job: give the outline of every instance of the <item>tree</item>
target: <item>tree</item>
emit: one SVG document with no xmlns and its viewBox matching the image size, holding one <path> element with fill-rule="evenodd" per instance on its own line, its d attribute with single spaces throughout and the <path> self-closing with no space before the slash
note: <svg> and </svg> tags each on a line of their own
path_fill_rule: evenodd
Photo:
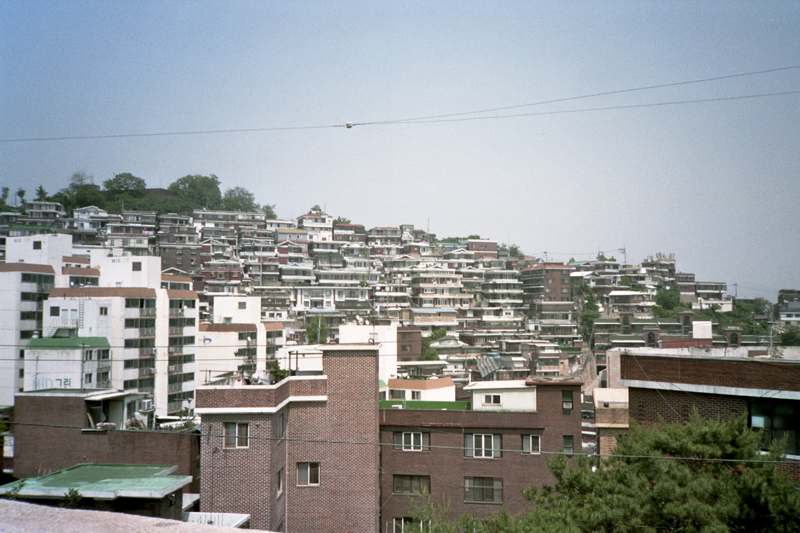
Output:
<svg viewBox="0 0 800 533">
<path fill-rule="evenodd" d="M 612 456 L 598 464 L 595 458 L 580 456 L 571 461 L 561 454 L 547 464 L 556 481 L 555 485 L 525 490 L 524 494 L 533 504 L 530 511 L 520 517 L 501 512 L 480 522 L 473 521 L 466 530 L 484 533 L 519 532 L 673 532 L 749 532 L 800 531 L 800 485 L 778 471 L 775 462 L 782 457 L 776 444 L 766 455 L 761 453 L 762 433 L 748 427 L 745 414 L 721 421 L 704 419 L 695 410 L 687 424 L 662 424 L 648 428 L 632 423 L 630 435 L 622 435 Z M 452 524 L 446 520 L 435 520 L 432 532 L 453 531 Z M 462 517 L 461 524 L 470 518 Z"/>
<path fill-rule="evenodd" d="M 421 355 L 419 359 L 421 361 L 433 361 L 440 360 L 437 350 L 431 347 L 427 347 Z"/>
<path fill-rule="evenodd" d="M 523 256 L 518 245 L 513 244 L 509 246 L 508 252 L 510 257 L 521 257 Z"/>
<path fill-rule="evenodd" d="M 35 195 L 36 193 L 36 197 L 35 200 L 38 201 L 47 201 L 49 196 L 47 192 L 41 184 L 36 190 Z"/>
<path fill-rule="evenodd" d="M 277 214 L 274 210 L 276 204 L 265 204 L 262 208 L 262 209 L 265 214 L 266 218 L 270 220 L 274 220 L 278 218 Z"/>
<path fill-rule="evenodd" d="M 16 198 L 17 196 L 24 207 L 25 201 L 26 190 L 22 188 L 21 188 L 20 187 L 16 193 Z"/>
<path fill-rule="evenodd" d="M 620 279 L 619 284 L 621 286 L 626 286 L 630 287 L 632 283 L 631 284 L 631 279 L 627 275 L 623 275 Z"/>
<path fill-rule="evenodd" d="M 792 325 L 787 327 L 785 331 L 780 334 L 781 344 L 783 346 L 800 346 L 800 326 Z"/>
<path fill-rule="evenodd" d="M 217 176 L 212 174 L 208 176 L 196 175 L 187 175 L 177 180 L 168 186 L 168 190 L 174 194 L 179 195 L 188 200 L 194 208 L 219 209 L 222 205 L 222 198 L 219 187 L 220 181 Z"/>
<path fill-rule="evenodd" d="M 592 338 L 594 330 L 594 322 L 600 317 L 599 306 L 597 302 L 597 298 L 588 286 L 584 281 L 575 288 L 584 291 L 584 300 L 581 312 L 579 316 L 579 323 L 581 327 L 583 338 L 585 342 L 589 342 Z"/>
<path fill-rule="evenodd" d="M 115 201 L 121 197 L 140 198 L 144 197 L 146 193 L 146 181 L 129 173 L 122 173 L 120 174 L 115 174 L 114 177 L 103 182 L 103 185 L 108 201 Z"/>
<path fill-rule="evenodd" d="M 655 300 L 657 305 L 668 311 L 675 309 L 680 305 L 680 293 L 677 285 L 673 285 L 671 288 L 659 291 L 656 295 Z"/>
<path fill-rule="evenodd" d="M 347 218 L 340 216 L 333 221 L 333 225 L 351 224 L 351 220 Z"/>
<path fill-rule="evenodd" d="M 223 203 L 223 209 L 230 211 L 251 212 L 259 211 L 260 207 L 258 203 L 255 202 L 255 198 L 253 193 L 246 189 L 241 187 L 236 187 L 226 190 L 222 201 Z"/>
<path fill-rule="evenodd" d="M 327 344 L 327 333 L 325 323 L 322 316 L 318 315 L 317 317 L 314 317 L 309 320 L 306 325 L 306 336 L 309 344 Z"/>
<path fill-rule="evenodd" d="M 321 215 L 325 215 L 326 214 L 319 205 L 315 205 L 309 209 L 309 213 Z"/>
</svg>

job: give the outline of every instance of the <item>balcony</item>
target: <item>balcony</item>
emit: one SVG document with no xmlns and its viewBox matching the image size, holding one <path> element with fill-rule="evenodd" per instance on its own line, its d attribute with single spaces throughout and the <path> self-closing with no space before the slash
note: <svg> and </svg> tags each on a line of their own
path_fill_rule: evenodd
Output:
<svg viewBox="0 0 800 533">
<path fill-rule="evenodd" d="M 184 309 L 182 308 L 174 307 L 170 307 L 169 310 L 169 316 L 184 316 Z"/>
<path fill-rule="evenodd" d="M 171 335 L 182 335 L 183 333 L 183 327 L 169 327 L 168 334 Z"/>
<path fill-rule="evenodd" d="M 156 333 L 156 329 L 154 328 L 141 328 L 140 327 L 139 332 L 140 337 L 154 337 Z"/>
<path fill-rule="evenodd" d="M 139 377 L 144 377 L 148 376 L 155 375 L 155 368 L 149 367 L 145 367 L 143 368 L 139 368 Z"/>
<path fill-rule="evenodd" d="M 183 349 L 183 346 L 169 346 L 168 351 L 171 354 L 177 353 L 181 353 Z"/>
<path fill-rule="evenodd" d="M 143 348 L 139 348 L 139 356 L 144 356 L 155 355 L 156 353 L 156 348 L 154 347 L 145 347 Z"/>
<path fill-rule="evenodd" d="M 155 316 L 156 314 L 156 309 L 154 308 L 140 308 L 140 316 Z"/>
</svg>

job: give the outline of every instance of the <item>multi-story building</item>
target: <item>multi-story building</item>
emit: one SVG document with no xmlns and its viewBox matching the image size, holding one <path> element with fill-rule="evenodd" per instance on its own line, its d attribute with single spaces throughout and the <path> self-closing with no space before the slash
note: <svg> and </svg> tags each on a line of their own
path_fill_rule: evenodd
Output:
<svg viewBox="0 0 800 533">
<path fill-rule="evenodd" d="M 786 325 L 800 325 L 800 290 L 782 289 L 778 293 L 777 303 L 775 305 L 775 312 L 776 318 Z"/>
<path fill-rule="evenodd" d="M 498 246 L 496 241 L 485 239 L 469 239 L 466 243 L 466 250 L 473 253 L 473 257 L 477 260 L 490 259 L 498 259 Z"/>
<path fill-rule="evenodd" d="M 156 241 L 156 231 L 157 217 L 155 212 L 136 212 L 130 211 L 122 213 L 122 220 L 108 223 L 106 229 L 106 245 L 112 248 L 119 248 L 133 255 L 149 255 L 153 252 Z"/>
<path fill-rule="evenodd" d="M 547 263 L 542 265 L 537 265 L 523 269 L 520 274 L 520 279 L 522 283 L 524 304 L 535 314 L 540 312 L 539 302 L 567 302 L 572 301 L 571 290 L 571 279 L 570 274 L 573 270 L 572 266 L 556 263 Z"/>
<path fill-rule="evenodd" d="M 488 513 L 496 513 L 502 506 L 513 514 L 523 512 L 530 504 L 522 495 L 522 489 L 552 483 L 553 479 L 547 468 L 547 459 L 558 453 L 581 453 L 580 381 L 517 380 L 472 383 L 463 389 L 469 394 L 471 411 L 456 404 L 445 410 L 437 403 L 429 409 L 381 409 L 381 533 L 392 533 L 419 526 L 411 515 L 412 501 L 422 502 L 421 495 L 428 494 L 433 505 L 446 509 L 451 520 L 465 513 L 480 518 Z"/>
<path fill-rule="evenodd" d="M 312 211 L 297 218 L 297 228 L 306 232 L 310 241 L 330 241 L 334 240 L 333 233 L 333 217 L 319 211 Z"/>
<path fill-rule="evenodd" d="M 453 269 L 444 268 L 437 265 L 428 267 L 424 266 L 412 267 L 410 271 L 410 287 L 412 303 L 418 308 L 435 307 L 460 308 L 469 306 L 474 295 L 462 292 L 461 276 Z"/>
<path fill-rule="evenodd" d="M 276 531 L 312 533 L 379 530 L 379 471 L 378 347 L 374 345 L 342 345 L 320 345 L 322 370 L 318 375 L 290 377 L 274 385 L 224 386 L 200 387 L 197 392 L 197 411 L 202 417 L 202 432 L 211 436 L 201 449 L 201 498 L 205 512 L 236 512 L 250 514 L 252 528 Z"/>
</svg>

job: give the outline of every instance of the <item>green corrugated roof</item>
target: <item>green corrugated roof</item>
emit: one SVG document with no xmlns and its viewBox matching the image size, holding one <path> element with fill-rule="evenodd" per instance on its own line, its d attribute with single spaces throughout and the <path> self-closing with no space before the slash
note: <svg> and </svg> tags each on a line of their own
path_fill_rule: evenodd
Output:
<svg viewBox="0 0 800 533">
<path fill-rule="evenodd" d="M 34 338 L 29 341 L 26 347 L 29 350 L 47 350 L 70 349 L 95 348 L 110 348 L 110 343 L 106 337 L 77 337 L 73 338 L 63 337 L 49 337 L 45 338 Z"/>
<path fill-rule="evenodd" d="M 105 499 L 115 499 L 119 497 L 154 498 L 161 498 L 191 482 L 191 476 L 173 475 L 166 475 L 176 468 L 170 465 L 85 464 L 81 464 L 37 478 L 31 478 L 1 486 L 0 491 L 14 490 L 19 486 L 18 494 L 22 497 L 61 497 L 70 489 L 76 489 L 85 497 Z"/>
</svg>

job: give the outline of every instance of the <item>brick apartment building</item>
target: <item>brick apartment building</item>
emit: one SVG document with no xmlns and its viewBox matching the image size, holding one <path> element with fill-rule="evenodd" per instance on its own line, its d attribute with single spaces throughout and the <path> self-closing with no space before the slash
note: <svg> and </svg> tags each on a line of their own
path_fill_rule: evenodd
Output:
<svg viewBox="0 0 800 533">
<path fill-rule="evenodd" d="M 381 409 L 381 532 L 388 533 L 406 532 L 413 521 L 411 500 L 419 498 L 417 493 L 428 492 L 434 505 L 449 504 L 449 518 L 455 519 L 463 513 L 479 517 L 504 507 L 512 514 L 524 512 L 530 505 L 520 492 L 524 489 L 555 482 L 546 465 L 553 453 L 581 451 L 581 420 L 580 405 L 581 383 L 575 381 L 519 380 L 474 383 L 464 389 L 471 394 L 472 410 L 444 410 L 437 404 L 430 409 Z"/>
<path fill-rule="evenodd" d="M 322 374 L 289 377 L 275 385 L 200 387 L 197 392 L 197 412 L 202 415 L 203 444 L 201 462 L 204 474 L 201 485 L 202 511 L 207 512 L 238 512 L 250 514 L 252 528 L 292 532 L 378 531 L 378 462 L 378 345 L 341 345 L 322 346 Z"/>
<path fill-rule="evenodd" d="M 659 417 L 668 422 L 686 422 L 695 407 L 701 416 L 708 418 L 726 418 L 746 412 L 750 426 L 764 431 L 763 448 L 767 449 L 774 442 L 786 438 L 784 451 L 791 462 L 781 466 L 797 479 L 800 475 L 800 361 L 784 359 L 699 355 L 681 355 L 637 350 L 619 353 L 619 374 L 622 386 L 628 386 L 630 417 L 643 424 L 657 424 Z"/>
</svg>

